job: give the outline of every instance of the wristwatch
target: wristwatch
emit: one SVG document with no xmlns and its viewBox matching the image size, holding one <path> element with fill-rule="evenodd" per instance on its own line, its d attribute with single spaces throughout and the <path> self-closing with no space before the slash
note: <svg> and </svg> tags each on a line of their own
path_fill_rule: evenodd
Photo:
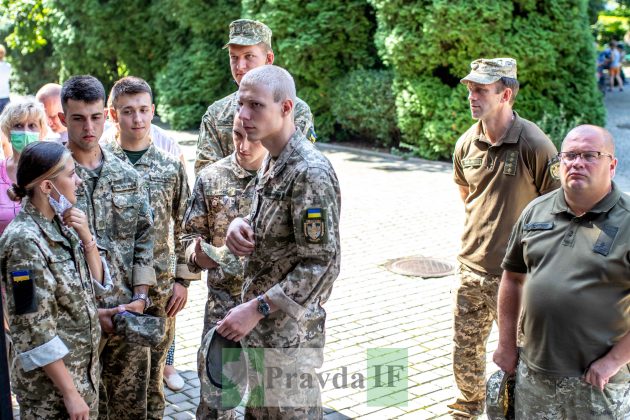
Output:
<svg viewBox="0 0 630 420">
<path fill-rule="evenodd" d="M 257 309 L 259 313 L 261 313 L 266 319 L 270 314 L 270 308 L 269 304 L 265 301 L 263 295 L 259 295 L 258 297 L 257 295 L 258 305 Z"/>
<path fill-rule="evenodd" d="M 138 300 L 142 300 L 146 303 L 144 308 L 145 310 L 151 306 L 152 302 L 150 298 L 147 294 L 143 293 L 134 293 L 132 296 L 131 302 L 137 301 Z"/>
</svg>

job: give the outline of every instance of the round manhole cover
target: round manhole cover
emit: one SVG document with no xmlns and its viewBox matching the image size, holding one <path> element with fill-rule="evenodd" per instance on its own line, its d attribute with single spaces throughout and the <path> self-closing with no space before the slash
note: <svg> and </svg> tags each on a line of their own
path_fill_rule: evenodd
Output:
<svg viewBox="0 0 630 420">
<path fill-rule="evenodd" d="M 453 273 L 455 268 L 453 264 L 443 261 L 438 259 L 420 256 L 414 257 L 405 257 L 390 261 L 387 265 L 387 268 L 391 271 L 402 275 L 415 276 L 426 278 L 431 277 L 440 277 L 449 275 Z"/>
</svg>

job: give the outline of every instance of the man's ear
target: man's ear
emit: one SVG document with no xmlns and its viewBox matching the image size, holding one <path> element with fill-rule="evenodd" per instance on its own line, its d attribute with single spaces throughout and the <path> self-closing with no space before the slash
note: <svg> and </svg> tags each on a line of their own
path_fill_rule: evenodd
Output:
<svg viewBox="0 0 630 420">
<path fill-rule="evenodd" d="M 509 103 L 511 99 L 513 92 L 511 88 L 505 88 L 503 92 L 502 93 L 502 101 Z"/>
<path fill-rule="evenodd" d="M 282 103 L 281 105 L 282 115 L 286 116 L 291 114 L 294 106 L 293 101 L 290 99 L 285 99 Z"/>
<path fill-rule="evenodd" d="M 111 108 L 105 108 L 105 115 L 107 118 L 107 113 L 109 113 L 109 115 L 114 122 L 117 123 L 118 123 L 118 117 L 116 109 L 113 107 L 109 107 Z"/>
<path fill-rule="evenodd" d="M 62 124 L 66 127 L 67 127 L 67 125 L 64 112 L 58 112 L 58 116 Z"/>
<path fill-rule="evenodd" d="M 274 63 L 273 62 L 275 57 L 273 51 L 267 51 L 266 56 L 266 60 L 265 64 L 269 65 Z"/>
</svg>

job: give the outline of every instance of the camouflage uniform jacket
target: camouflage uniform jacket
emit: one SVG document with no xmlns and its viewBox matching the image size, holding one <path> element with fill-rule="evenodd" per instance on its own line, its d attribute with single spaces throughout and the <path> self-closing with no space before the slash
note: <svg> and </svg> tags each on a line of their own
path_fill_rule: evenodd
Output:
<svg viewBox="0 0 630 420">
<path fill-rule="evenodd" d="M 62 359 L 82 397 L 97 396 L 99 380 L 98 348 L 101 332 L 94 296 L 96 292 L 78 238 L 74 232 L 64 227 L 57 217 L 49 221 L 25 198 L 23 208 L 6 230 L 0 240 L 0 274 L 2 287 L 6 292 L 10 332 L 16 354 L 12 374 L 12 381 L 16 392 L 21 400 L 58 401 L 61 396 L 52 381 L 41 367 Z"/>
<path fill-rule="evenodd" d="M 197 154 L 194 169 L 196 177 L 200 174 L 201 169 L 231 154 L 234 150 L 232 136 L 233 124 L 237 106 L 238 91 L 210 105 L 202 118 L 200 126 L 197 147 Z M 310 141 L 315 141 L 313 117 L 309 106 L 297 97 L 294 110 L 294 118 L 296 126 Z"/>
<path fill-rule="evenodd" d="M 89 182 L 82 182 L 77 191 L 77 207 L 86 213 L 92 231 L 95 235 L 97 244 L 102 255 L 104 254 L 114 285 L 112 293 L 103 298 L 96 297 L 100 307 L 111 307 L 130 302 L 134 286 L 144 285 L 153 286 L 157 283 L 153 266 L 154 229 L 146 191 L 142 180 L 130 165 L 122 161 L 106 150 L 102 150 L 103 162 L 100 174 L 93 191 L 89 190 Z M 86 169 L 77 164 L 76 173 L 85 181 L 88 177 Z"/>
<path fill-rule="evenodd" d="M 248 301 L 262 294 L 280 309 L 261 321 L 246 338 L 246 345 L 253 347 L 283 347 L 324 348 L 324 325 L 326 314 L 322 306 L 329 296 L 340 269 L 339 217 L 340 211 L 340 190 L 336 174 L 329 161 L 297 130 L 273 164 L 269 155 L 265 160 L 256 180 L 256 190 L 249 219 L 255 235 L 255 249 L 252 255 L 245 257 L 244 270 L 243 302 Z"/>
<path fill-rule="evenodd" d="M 185 217 L 185 230 L 189 237 L 188 256 L 194 251 L 194 242 L 192 238 L 200 236 L 212 248 L 215 255 L 221 255 L 223 262 L 227 260 L 230 267 L 227 271 L 220 267 L 208 270 L 208 281 L 211 286 L 227 291 L 233 296 L 240 296 L 243 281 L 241 260 L 231 254 L 224 245 L 228 226 L 234 218 L 247 215 L 251 207 L 251 202 L 254 191 L 255 176 L 243 168 L 238 164 L 234 152 L 230 155 L 206 167 L 200 172 L 194 188 L 190 204 Z M 198 272 L 199 268 L 190 263 L 189 267 L 193 270 Z"/>
<path fill-rule="evenodd" d="M 170 255 L 174 253 L 176 257 L 176 266 L 175 277 L 183 279 L 198 279 L 199 275 L 191 273 L 188 269 L 185 260 L 185 247 L 179 241 L 175 241 L 175 250 L 170 249 L 169 243 L 170 225 L 173 221 L 175 239 L 181 235 L 182 223 L 190 193 L 186 172 L 182 162 L 152 144 L 142 157 L 133 166 L 117 140 L 112 140 L 104 148 L 126 163 L 132 165 L 142 178 L 148 190 L 149 202 L 153 217 L 154 237 L 153 259 L 157 282 L 157 286 L 150 288 L 151 299 L 158 308 L 165 308 L 172 293 L 174 279 L 170 267 Z"/>
</svg>

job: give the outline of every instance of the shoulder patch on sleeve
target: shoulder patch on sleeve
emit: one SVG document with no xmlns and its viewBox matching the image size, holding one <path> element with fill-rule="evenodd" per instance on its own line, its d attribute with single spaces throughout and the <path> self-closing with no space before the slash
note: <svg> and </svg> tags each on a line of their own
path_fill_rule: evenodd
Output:
<svg viewBox="0 0 630 420">
<path fill-rule="evenodd" d="M 324 242 L 327 234 L 325 210 L 321 208 L 308 208 L 304 210 L 303 223 L 303 230 L 307 243 L 318 244 Z"/>
<path fill-rule="evenodd" d="M 550 171 L 550 176 L 555 180 L 559 180 L 560 178 L 560 163 L 557 157 L 553 157 L 555 158 L 550 159 L 548 163 L 549 173 Z"/>
<path fill-rule="evenodd" d="M 37 310 L 37 305 L 34 284 L 30 270 L 20 270 L 18 271 L 13 271 L 10 273 L 12 281 L 12 289 L 15 305 L 15 315 L 21 315 L 36 312 Z"/>
<path fill-rule="evenodd" d="M 314 130 L 314 127 L 311 126 L 306 136 L 306 137 L 311 143 L 315 143 L 317 140 L 317 136 Z"/>
</svg>

